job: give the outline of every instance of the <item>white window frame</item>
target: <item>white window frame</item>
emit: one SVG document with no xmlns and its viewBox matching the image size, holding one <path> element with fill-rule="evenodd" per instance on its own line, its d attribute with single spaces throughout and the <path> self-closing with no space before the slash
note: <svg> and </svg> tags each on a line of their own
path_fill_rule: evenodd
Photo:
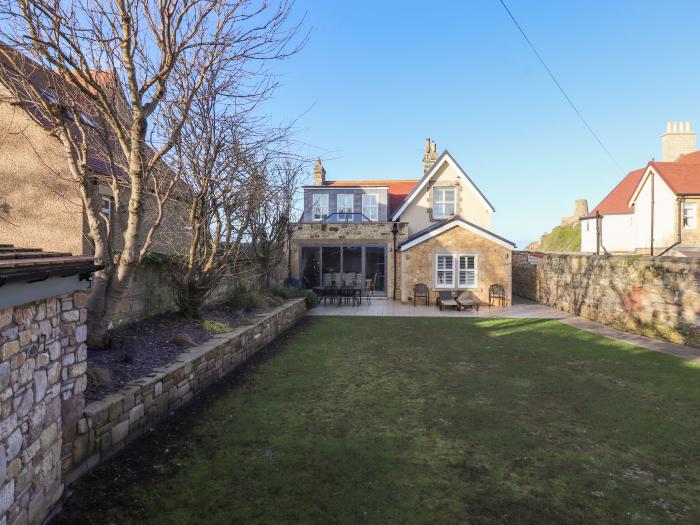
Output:
<svg viewBox="0 0 700 525">
<path fill-rule="evenodd" d="M 339 193 L 336 197 L 336 210 L 337 214 L 336 216 L 338 222 L 349 222 L 353 220 L 354 214 L 354 194 L 350 193 Z M 341 198 L 345 199 L 346 197 L 350 197 L 350 207 L 344 206 L 341 211 L 341 204 L 340 206 Z"/>
<path fill-rule="evenodd" d="M 107 217 L 109 222 L 111 223 L 112 217 L 112 201 L 111 197 L 102 195 L 101 200 L 101 206 L 100 211 Z"/>
<path fill-rule="evenodd" d="M 456 196 L 457 192 L 455 187 L 433 187 L 433 218 L 438 219 L 444 219 L 455 215 L 456 211 Z M 446 213 L 446 206 L 452 204 L 452 209 L 451 213 Z M 447 199 L 448 193 L 451 193 L 452 197 L 451 201 Z M 438 213 L 438 206 L 442 207 L 442 212 Z M 439 194 L 442 198 L 437 198 Z"/>
<path fill-rule="evenodd" d="M 312 221 L 321 221 L 327 217 L 329 213 L 329 195 L 326 193 L 312 193 Z M 325 204 L 317 201 L 317 197 L 321 201 L 325 201 Z"/>
<path fill-rule="evenodd" d="M 457 274 L 457 284 L 458 288 L 473 289 L 478 287 L 478 254 L 459 254 L 457 258 L 457 262 L 455 270 Z M 467 258 L 469 257 L 473 258 L 474 262 L 474 268 L 471 270 L 466 268 L 463 270 L 461 266 L 463 258 Z M 473 272 L 474 277 L 473 282 L 471 286 L 467 284 L 466 279 L 464 285 L 462 282 L 462 272 L 465 272 L 465 277 L 469 272 Z"/>
<path fill-rule="evenodd" d="M 436 254 L 435 259 L 435 284 L 436 288 L 440 288 L 451 289 L 455 288 L 455 257 L 451 254 Z M 441 269 L 439 264 L 440 258 L 445 258 L 450 261 L 451 267 L 447 268 Z M 442 273 L 450 278 L 450 282 L 440 283 L 439 275 Z"/>
<path fill-rule="evenodd" d="M 683 203 L 683 215 L 682 219 L 683 223 L 683 229 L 695 229 L 697 226 L 697 205 L 694 203 Z M 692 210 L 692 214 L 687 214 L 687 211 L 689 211 Z"/>
<path fill-rule="evenodd" d="M 369 193 L 362 195 L 362 212 L 366 219 L 374 222 L 378 222 L 379 200 L 379 196 L 376 194 Z M 368 203 L 366 202 L 370 200 L 370 198 L 374 199 L 374 204 Z"/>
</svg>

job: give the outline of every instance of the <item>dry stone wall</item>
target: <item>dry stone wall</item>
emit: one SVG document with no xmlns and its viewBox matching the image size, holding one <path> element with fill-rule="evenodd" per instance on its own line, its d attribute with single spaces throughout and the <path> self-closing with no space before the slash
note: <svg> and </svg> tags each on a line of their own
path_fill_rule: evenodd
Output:
<svg viewBox="0 0 700 525">
<path fill-rule="evenodd" d="M 700 258 L 655 257 L 638 255 L 618 255 L 606 256 L 567 254 L 532 254 L 528 252 L 513 252 L 513 286 L 515 294 L 604 324 L 632 332 L 694 346 L 700 346 Z"/>
<path fill-rule="evenodd" d="M 69 481 L 75 480 L 88 470 L 108 458 L 138 437 L 160 419 L 186 403 L 215 381 L 233 370 L 299 320 L 306 311 L 305 299 L 291 299 L 281 306 L 258 316 L 254 324 L 237 328 L 230 332 L 216 336 L 210 340 L 181 354 L 173 364 L 155 370 L 149 375 L 131 383 L 119 392 L 87 405 L 83 416 L 74 421 L 76 431 L 70 444 L 72 455 L 64 463 L 64 470 Z"/>
<path fill-rule="evenodd" d="M 62 459 L 71 454 L 70 440 L 75 432 L 73 423 L 84 407 L 83 392 L 86 386 L 86 309 L 87 295 L 83 292 L 76 292 L 0 310 L 0 411 L 0 477 L 3 481 L 0 490 L 0 525 L 11 524 L 40 523 L 48 511 L 63 492 Z"/>
</svg>

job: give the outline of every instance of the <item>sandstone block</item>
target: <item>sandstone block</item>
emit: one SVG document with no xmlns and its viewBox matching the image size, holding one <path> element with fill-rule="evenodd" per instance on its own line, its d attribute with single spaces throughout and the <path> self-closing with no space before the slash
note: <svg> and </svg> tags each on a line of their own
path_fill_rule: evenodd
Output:
<svg viewBox="0 0 700 525">
<path fill-rule="evenodd" d="M 129 420 L 127 419 L 116 425 L 112 428 L 111 433 L 111 439 L 113 445 L 121 441 L 127 436 L 129 428 Z"/>
<path fill-rule="evenodd" d="M 12 322 L 13 312 L 13 308 L 0 308 L 0 330 L 7 326 Z"/>
<path fill-rule="evenodd" d="M 2 357 L 3 361 L 6 361 L 19 352 L 20 348 L 19 340 L 13 340 L 5 343 L 2 348 Z"/>
</svg>

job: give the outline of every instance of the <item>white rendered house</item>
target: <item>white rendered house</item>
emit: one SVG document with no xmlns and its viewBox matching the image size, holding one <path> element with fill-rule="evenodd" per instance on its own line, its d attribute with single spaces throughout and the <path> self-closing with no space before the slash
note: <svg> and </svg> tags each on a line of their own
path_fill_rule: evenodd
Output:
<svg viewBox="0 0 700 525">
<path fill-rule="evenodd" d="M 589 216 L 581 221 L 581 251 L 593 253 L 638 253 L 658 255 L 700 255 L 700 231 L 697 221 L 697 208 L 700 203 L 700 151 L 696 151 L 696 135 L 691 130 L 689 122 L 668 122 L 667 131 L 662 136 L 663 161 L 659 162 L 652 160 L 643 168 L 632 171 L 595 207 Z"/>
</svg>

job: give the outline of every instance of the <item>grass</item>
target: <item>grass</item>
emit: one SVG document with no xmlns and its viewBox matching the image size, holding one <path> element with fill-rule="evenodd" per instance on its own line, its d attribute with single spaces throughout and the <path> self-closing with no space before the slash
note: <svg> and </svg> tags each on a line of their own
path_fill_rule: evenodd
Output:
<svg viewBox="0 0 700 525">
<path fill-rule="evenodd" d="M 581 227 L 579 223 L 571 225 L 569 224 L 555 227 L 552 231 L 544 235 L 540 240 L 537 250 L 545 252 L 556 252 L 569 253 L 580 252 Z"/>
<path fill-rule="evenodd" d="M 211 334 L 219 334 L 227 332 L 231 330 L 231 326 L 227 323 L 214 320 L 210 319 L 204 319 L 202 326 L 205 331 Z"/>
<path fill-rule="evenodd" d="M 696 455 L 700 424 L 700 369 L 679 359 L 607 339 L 551 321 L 527 319 L 320 317 L 306 320 L 284 343 L 206 401 L 176 419 L 181 428 L 170 434 L 157 432 L 80 484 L 58 523 L 248 524 L 305 523 L 621 523 L 700 522 L 700 461 Z"/>
</svg>

